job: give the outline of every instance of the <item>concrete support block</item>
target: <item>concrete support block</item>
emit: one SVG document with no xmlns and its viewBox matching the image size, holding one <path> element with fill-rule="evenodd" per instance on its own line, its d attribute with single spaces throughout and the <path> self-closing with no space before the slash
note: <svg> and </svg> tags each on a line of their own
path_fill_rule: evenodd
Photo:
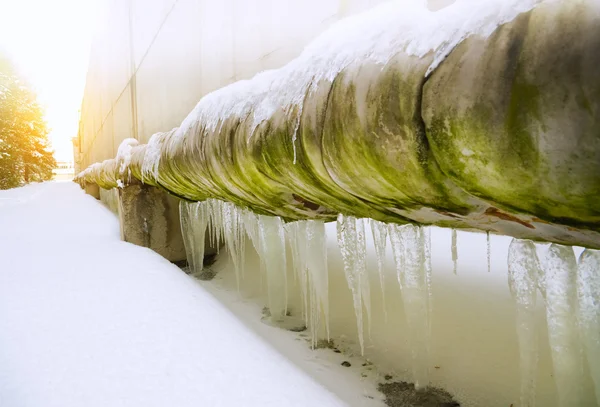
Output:
<svg viewBox="0 0 600 407">
<path fill-rule="evenodd" d="M 118 215 L 119 211 L 118 209 L 119 203 L 119 195 L 118 188 L 106 189 L 100 187 L 100 199 L 114 214 Z"/>
<path fill-rule="evenodd" d="M 186 259 L 186 254 L 180 226 L 179 205 L 179 200 L 158 188 L 141 184 L 133 184 L 119 189 L 119 213 L 121 232 L 121 238 L 125 241 L 141 246 L 150 248 L 172 262 L 178 262 Z"/>
<path fill-rule="evenodd" d="M 90 195 L 99 200 L 100 198 L 100 188 L 97 184 L 93 183 L 86 183 L 84 189 L 86 193 Z"/>
</svg>

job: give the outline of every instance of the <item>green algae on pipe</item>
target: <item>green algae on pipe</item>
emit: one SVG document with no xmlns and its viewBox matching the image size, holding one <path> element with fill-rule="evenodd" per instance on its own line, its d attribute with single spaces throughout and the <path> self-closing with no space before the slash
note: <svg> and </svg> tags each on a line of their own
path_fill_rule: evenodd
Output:
<svg viewBox="0 0 600 407">
<path fill-rule="evenodd" d="M 428 140 L 436 160 L 444 173 L 467 192 L 508 211 L 532 215 L 542 221 L 598 231 L 600 226 L 600 6 L 597 2 L 576 0 L 544 4 L 500 27 L 488 38 L 470 37 L 458 46 L 429 78 L 424 89 L 423 113 Z"/>
<path fill-rule="evenodd" d="M 305 55 L 278 71 L 267 72 L 250 81 L 242 81 L 205 96 L 178 129 L 153 136 L 149 145 L 132 148 L 131 175 L 188 200 L 221 199 L 260 213 L 281 216 L 287 220 L 308 219 L 334 220 L 338 213 L 396 223 L 418 223 L 496 232 L 517 237 L 600 248 L 600 225 L 598 215 L 600 144 L 598 75 L 593 75 L 600 52 L 598 4 L 591 1 L 542 1 L 533 9 L 514 3 L 510 19 L 485 13 L 478 23 L 465 17 L 475 28 L 466 30 L 460 25 L 428 52 L 426 47 L 410 49 L 416 38 L 389 29 L 380 35 L 398 35 L 400 45 L 373 44 L 375 59 L 369 53 L 340 61 L 334 56 L 326 56 L 336 68 L 307 78 L 300 64 L 315 61 Z M 418 22 L 401 21 L 398 26 L 408 30 Z M 491 19 L 497 23 L 492 30 L 485 28 Z M 557 34 L 543 27 L 560 27 Z M 443 13 L 436 22 L 443 27 Z M 434 18 L 423 12 L 421 18 Z"/>
</svg>

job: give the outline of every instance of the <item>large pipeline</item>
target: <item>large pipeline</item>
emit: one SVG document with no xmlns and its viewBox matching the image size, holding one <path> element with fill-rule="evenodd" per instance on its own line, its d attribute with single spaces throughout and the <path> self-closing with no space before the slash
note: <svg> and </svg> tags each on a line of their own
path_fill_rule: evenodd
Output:
<svg viewBox="0 0 600 407">
<path fill-rule="evenodd" d="M 278 70 L 263 72 L 250 80 L 237 82 L 203 97 L 179 128 L 154 135 L 146 146 L 128 140 L 115 159 L 90 166 L 75 178 L 80 184 L 93 183 L 107 189 L 138 181 L 161 188 L 189 202 L 215 198 L 264 214 L 280 216 L 288 221 L 307 219 L 335 220 L 339 213 L 393 223 L 412 223 L 486 231 L 522 238 L 600 249 L 600 34 L 600 2 L 593 0 L 518 0 L 481 2 L 461 0 L 438 12 L 402 2 L 391 2 L 364 14 L 341 21 L 308 46 L 299 57 Z"/>
</svg>

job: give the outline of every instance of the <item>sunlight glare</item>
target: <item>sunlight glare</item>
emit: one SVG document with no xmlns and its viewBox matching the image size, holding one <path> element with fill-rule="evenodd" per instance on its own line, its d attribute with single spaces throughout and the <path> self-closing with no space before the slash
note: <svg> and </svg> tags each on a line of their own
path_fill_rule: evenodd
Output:
<svg viewBox="0 0 600 407">
<path fill-rule="evenodd" d="M 38 95 L 38 100 L 45 109 L 45 116 L 50 129 L 50 136 L 57 161 L 72 161 L 72 151 L 71 138 L 77 135 L 79 116 L 93 32 L 98 26 L 100 12 L 103 8 L 103 0 L 5 0 L 0 3 L 0 51 L 7 55 L 16 66 L 20 74 L 28 80 Z"/>
</svg>

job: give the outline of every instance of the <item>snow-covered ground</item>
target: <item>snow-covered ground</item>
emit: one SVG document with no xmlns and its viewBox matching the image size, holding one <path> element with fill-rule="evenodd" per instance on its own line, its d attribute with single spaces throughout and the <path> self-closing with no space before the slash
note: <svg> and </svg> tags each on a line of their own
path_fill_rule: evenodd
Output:
<svg viewBox="0 0 600 407">
<path fill-rule="evenodd" d="M 326 225 L 331 342 L 328 349 L 310 350 L 311 332 L 290 332 L 261 322 L 263 308 L 268 302 L 259 257 L 248 240 L 243 258 L 245 272 L 238 293 L 236 276 L 228 250 L 223 250 L 210 268 L 217 276 L 211 281 L 197 281 L 152 251 L 120 241 L 118 219 L 100 202 L 85 194 L 74 183 L 46 183 L 0 192 L 0 407 L 297 406 L 329 406 L 384 407 L 383 395 L 377 391 L 378 382 L 397 386 L 413 380 L 411 370 L 412 350 L 409 340 L 406 312 L 389 244 L 385 253 L 384 288 L 380 288 L 373 242 L 367 235 L 371 309 L 364 309 L 365 353 L 361 357 L 353 298 L 345 279 L 342 258 L 336 239 L 335 223 Z M 464 407 L 519 405 L 521 375 L 517 312 L 508 288 L 507 254 L 511 238 L 491 235 L 489 247 L 485 234 L 458 231 L 457 251 L 452 249 L 450 230 L 431 227 L 432 279 L 430 382 L 434 386 L 445 390 Z M 573 379 L 555 379 L 559 372 L 569 372 L 569 357 L 563 365 L 553 363 L 545 302 L 540 296 L 527 324 L 537 334 L 538 363 L 530 367 L 538 382 L 524 389 L 536 394 L 537 406 L 558 407 L 558 390 L 571 391 Z M 296 318 L 302 308 L 299 284 L 288 261 L 287 274 L 288 311 Z M 586 370 L 575 397 L 587 401 L 562 405 L 597 406 L 590 376 Z M 413 406 L 390 393 L 394 388 L 383 388 L 392 406 Z M 321 325 L 319 339 L 326 336 Z M 573 334 L 575 327 L 562 333 Z M 583 249 L 575 248 L 576 257 Z"/>
<path fill-rule="evenodd" d="M 0 192 L 0 407 L 178 406 L 300 406 L 383 405 L 371 382 L 359 380 L 351 370 L 339 366 L 341 356 L 330 351 L 310 351 L 298 335 L 264 325 L 251 327 L 233 315 L 234 304 L 228 308 L 195 280 L 150 250 L 120 241 L 117 218 L 107 209 L 72 183 L 46 183 Z M 327 389 L 314 378 L 320 375 L 326 382 Z M 290 359 L 280 352 L 294 355 Z"/>
</svg>

